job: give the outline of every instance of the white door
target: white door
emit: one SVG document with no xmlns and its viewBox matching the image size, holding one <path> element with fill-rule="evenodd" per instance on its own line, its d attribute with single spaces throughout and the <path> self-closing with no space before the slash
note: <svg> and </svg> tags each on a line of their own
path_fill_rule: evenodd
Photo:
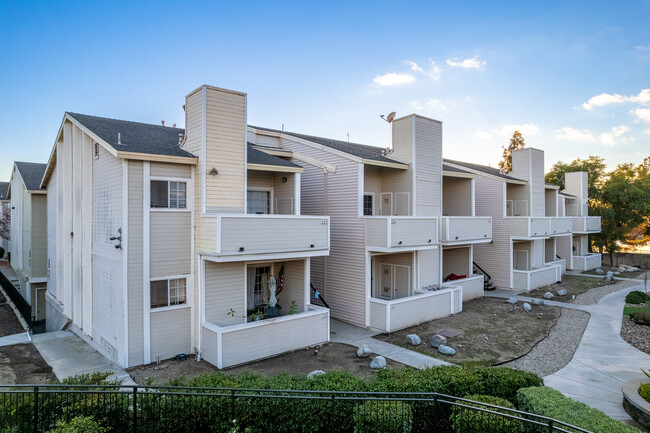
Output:
<svg viewBox="0 0 650 433">
<path fill-rule="evenodd" d="M 409 296 L 410 288 L 410 274 L 408 266 L 399 265 L 395 265 L 393 270 L 394 278 L 394 298 L 401 298 Z"/>
<path fill-rule="evenodd" d="M 400 192 L 395 194 L 395 215 L 402 216 L 407 216 L 411 213 L 409 212 L 410 206 L 410 198 L 409 200 L 410 194 L 407 192 Z"/>
<path fill-rule="evenodd" d="M 381 215 L 385 216 L 389 216 L 393 215 L 393 194 L 391 193 L 381 193 Z"/>
</svg>

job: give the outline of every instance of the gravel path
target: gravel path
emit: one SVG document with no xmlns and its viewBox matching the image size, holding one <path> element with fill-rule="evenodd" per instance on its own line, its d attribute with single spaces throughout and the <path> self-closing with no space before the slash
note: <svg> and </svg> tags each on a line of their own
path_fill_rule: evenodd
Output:
<svg viewBox="0 0 650 433">
<path fill-rule="evenodd" d="M 504 367 L 510 367 L 534 373 L 542 377 L 549 375 L 558 371 L 570 362 L 579 344 L 590 317 L 589 313 L 581 311 L 564 308 L 558 320 L 546 338 L 538 343 L 529 353 L 516 360 L 503 364 Z"/>
<path fill-rule="evenodd" d="M 609 294 L 638 284 L 638 282 L 630 281 L 621 281 L 617 283 L 591 289 L 584 293 L 577 296 L 571 303 L 581 305 L 589 305 L 596 304 L 600 299 Z"/>
</svg>

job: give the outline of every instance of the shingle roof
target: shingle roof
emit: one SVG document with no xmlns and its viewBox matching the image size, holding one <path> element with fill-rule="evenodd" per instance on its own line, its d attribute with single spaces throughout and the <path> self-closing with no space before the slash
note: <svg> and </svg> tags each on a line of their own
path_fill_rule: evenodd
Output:
<svg viewBox="0 0 650 433">
<path fill-rule="evenodd" d="M 551 183 L 545 182 L 545 186 L 550 187 L 554 188 L 552 189 L 559 188 L 559 186 L 555 184 Z"/>
<path fill-rule="evenodd" d="M 563 191 L 559 191 L 559 194 L 565 196 L 569 198 L 575 198 L 573 199 L 577 198 L 577 196 L 567 193 Z"/>
<path fill-rule="evenodd" d="M 7 195 L 9 184 L 9 182 L 0 182 L 0 200 L 5 200 L 7 199 Z"/>
<path fill-rule="evenodd" d="M 18 170 L 28 191 L 41 190 L 40 184 L 46 169 L 47 165 L 42 163 L 38 163 L 24 162 L 16 161 L 15 163 Z"/>
<path fill-rule="evenodd" d="M 118 151 L 184 157 L 195 157 L 179 147 L 179 134 L 184 135 L 184 129 L 113 119 L 68 112 L 69 115 L 86 127 Z M 119 132 L 121 145 L 117 145 Z"/>
<path fill-rule="evenodd" d="M 276 166 L 290 167 L 295 168 L 303 168 L 296 164 L 276 156 L 268 154 L 262 151 L 255 149 L 250 146 L 253 143 L 248 143 L 249 145 L 247 151 L 247 159 L 249 164 L 256 164 Z"/>
<path fill-rule="evenodd" d="M 525 182 L 525 180 L 519 179 L 506 174 L 502 174 L 498 168 L 495 168 L 478 164 L 448 159 L 444 159 L 444 161 L 449 163 L 459 165 L 471 169 L 495 176 L 501 178 L 505 180 L 512 180 L 516 181 Z"/>
<path fill-rule="evenodd" d="M 385 150 L 384 148 L 356 143 L 308 135 L 285 131 L 281 131 L 262 127 L 252 126 L 254 128 L 262 130 L 281 133 L 310 141 L 357 157 L 380 162 L 385 162 L 407 166 L 407 164 L 388 158 L 382 155 Z"/>
<path fill-rule="evenodd" d="M 456 167 L 451 166 L 443 163 L 443 171 L 454 172 L 471 174 L 469 171 L 463 170 Z"/>
</svg>

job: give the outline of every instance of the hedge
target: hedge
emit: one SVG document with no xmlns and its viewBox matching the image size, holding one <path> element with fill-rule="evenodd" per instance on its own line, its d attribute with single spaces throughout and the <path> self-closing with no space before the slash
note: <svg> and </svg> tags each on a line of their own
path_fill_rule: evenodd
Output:
<svg viewBox="0 0 650 433">
<path fill-rule="evenodd" d="M 452 410 L 451 419 L 452 425 L 455 432 L 507 433 L 521 431 L 521 425 L 520 421 L 507 418 L 502 416 L 480 411 L 473 410 L 455 405 Z M 512 409 L 516 408 L 508 401 L 498 397 L 479 395 L 466 395 L 464 399 L 480 402 Z M 462 401 L 456 401 L 459 403 L 474 407 L 482 408 L 513 416 L 514 413 L 509 411 L 486 407 L 481 405 Z"/>
<path fill-rule="evenodd" d="M 354 433 L 410 433 L 412 429 L 412 424 L 413 418 L 411 408 L 408 404 L 400 401 L 386 401 L 377 400 L 373 401 L 368 401 L 355 407 L 353 416 L 354 422 Z"/>
<path fill-rule="evenodd" d="M 611 418 L 599 410 L 590 407 L 585 404 L 566 397 L 557 390 L 547 387 L 521 388 L 517 393 L 517 405 L 519 410 L 553 418 L 596 433 L 641 433 L 638 429 Z M 545 431 L 541 428 L 537 431 Z"/>
<path fill-rule="evenodd" d="M 650 296 L 643 292 L 639 291 L 631 291 L 626 295 L 625 302 L 629 304 L 642 304 L 648 302 L 649 299 L 650 301 Z"/>
</svg>

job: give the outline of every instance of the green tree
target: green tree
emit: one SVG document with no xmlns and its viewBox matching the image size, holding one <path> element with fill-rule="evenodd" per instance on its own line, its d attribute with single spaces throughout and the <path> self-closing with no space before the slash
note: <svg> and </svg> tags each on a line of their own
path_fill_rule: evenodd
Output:
<svg viewBox="0 0 650 433">
<path fill-rule="evenodd" d="M 498 163 L 499 168 L 506 173 L 510 173 L 512 170 L 512 152 L 515 150 L 523 149 L 525 146 L 524 138 L 520 132 L 521 131 L 515 130 L 508 147 L 502 146 L 503 151 L 502 156 L 503 160 Z"/>
<path fill-rule="evenodd" d="M 606 175 L 606 166 L 603 158 L 595 156 L 590 156 L 586 159 L 578 158 L 568 163 L 560 161 L 553 165 L 549 172 L 545 176 L 545 181 L 560 186 L 561 190 L 565 188 L 564 178 L 566 173 L 570 172 L 583 171 L 588 173 L 588 193 L 589 197 L 592 201 L 600 198 L 600 189 L 603 181 Z M 593 205 L 590 201 L 590 210 Z"/>
</svg>

